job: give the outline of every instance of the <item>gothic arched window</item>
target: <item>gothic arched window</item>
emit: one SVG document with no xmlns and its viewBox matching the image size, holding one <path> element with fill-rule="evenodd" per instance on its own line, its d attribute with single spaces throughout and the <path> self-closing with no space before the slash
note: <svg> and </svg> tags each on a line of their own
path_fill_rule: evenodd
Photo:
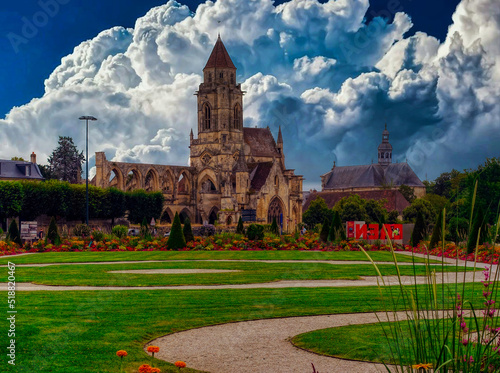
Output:
<svg viewBox="0 0 500 373">
<path fill-rule="evenodd" d="M 380 158 L 384 159 L 382 158 L 384 158 L 384 153 L 380 153 Z"/>
<path fill-rule="evenodd" d="M 211 111 L 210 107 L 206 102 L 203 107 L 203 127 L 205 130 L 209 130 L 211 127 Z"/>
<path fill-rule="evenodd" d="M 236 129 L 240 129 L 241 123 L 241 110 L 239 105 L 237 103 L 234 108 L 234 114 L 233 112 L 234 119 L 233 117 L 234 127 Z"/>
</svg>

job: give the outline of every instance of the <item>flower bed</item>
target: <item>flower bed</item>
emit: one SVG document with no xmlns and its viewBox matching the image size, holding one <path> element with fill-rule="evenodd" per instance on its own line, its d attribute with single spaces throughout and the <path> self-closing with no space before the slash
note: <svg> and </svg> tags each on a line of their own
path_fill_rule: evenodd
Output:
<svg viewBox="0 0 500 373">
<path fill-rule="evenodd" d="M 317 234 L 311 233 L 299 237 L 286 235 L 280 237 L 269 235 L 258 241 L 252 241 L 241 234 L 223 233 L 218 235 L 207 237 L 197 237 L 186 245 L 187 246 L 179 251 L 225 251 L 290 250 L 313 251 L 360 251 L 360 245 L 367 251 L 390 251 L 390 246 L 385 244 L 372 244 L 356 240 L 342 241 L 336 244 L 319 242 Z M 0 256 L 24 253 L 49 252 L 79 252 L 86 251 L 97 252 L 120 251 L 167 251 L 167 244 L 168 238 L 156 238 L 149 240 L 145 240 L 138 237 L 125 237 L 120 239 L 113 237 L 107 237 L 100 241 L 72 237 L 63 240 L 60 245 L 45 244 L 43 240 L 37 241 L 30 245 L 26 244 L 22 248 L 12 242 L 0 241 Z M 466 250 L 453 243 L 447 243 L 443 253 L 441 248 L 436 248 L 430 251 L 430 255 L 443 256 L 450 258 L 458 258 L 462 260 L 474 260 L 474 254 L 467 255 Z M 498 264 L 500 249 L 488 245 L 481 245 L 478 249 L 477 260 L 480 262 Z M 427 254 L 427 247 L 425 243 L 416 247 L 395 245 L 395 251 L 403 251 Z"/>
</svg>

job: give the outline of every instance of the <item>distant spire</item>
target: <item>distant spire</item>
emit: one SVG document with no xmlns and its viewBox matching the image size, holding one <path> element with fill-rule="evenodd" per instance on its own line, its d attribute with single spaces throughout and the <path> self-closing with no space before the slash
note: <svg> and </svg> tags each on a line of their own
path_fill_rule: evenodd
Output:
<svg viewBox="0 0 500 373">
<path fill-rule="evenodd" d="M 191 128 L 190 133 L 190 137 L 192 140 L 194 136 L 193 132 L 193 129 Z"/>
<path fill-rule="evenodd" d="M 281 126 L 279 126 L 279 129 L 277 143 L 279 144 L 283 144 L 283 139 L 281 130 Z"/>
</svg>

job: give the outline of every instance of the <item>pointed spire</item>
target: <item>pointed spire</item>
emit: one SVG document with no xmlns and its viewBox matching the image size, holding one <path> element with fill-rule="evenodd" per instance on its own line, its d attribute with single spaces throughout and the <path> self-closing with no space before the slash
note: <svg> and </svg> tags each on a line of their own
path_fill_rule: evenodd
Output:
<svg viewBox="0 0 500 373">
<path fill-rule="evenodd" d="M 211 54 L 205 67 L 204 70 L 208 68 L 227 68 L 236 69 L 221 39 L 219 34 L 218 38 L 213 49 Z"/>
<path fill-rule="evenodd" d="M 194 136 L 193 132 L 193 129 L 191 128 L 190 133 L 190 137 L 192 140 Z"/>
<path fill-rule="evenodd" d="M 244 146 L 242 143 L 241 148 L 238 157 L 238 159 L 233 169 L 234 172 L 248 172 L 248 167 L 245 160 L 244 153 Z"/>
<path fill-rule="evenodd" d="M 283 139 L 281 130 L 281 126 L 279 126 L 279 130 L 277 142 L 279 144 L 283 144 Z"/>
</svg>

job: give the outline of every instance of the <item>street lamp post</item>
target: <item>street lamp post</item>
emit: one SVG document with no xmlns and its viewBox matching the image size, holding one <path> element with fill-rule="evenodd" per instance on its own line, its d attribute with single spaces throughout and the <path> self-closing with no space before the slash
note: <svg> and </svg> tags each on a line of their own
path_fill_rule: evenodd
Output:
<svg viewBox="0 0 500 373">
<path fill-rule="evenodd" d="M 88 132 L 88 122 L 89 120 L 94 121 L 98 120 L 95 117 L 91 116 L 82 116 L 78 119 L 81 120 L 85 120 L 86 122 L 86 224 L 88 227 L 89 223 L 89 202 L 88 183 Z"/>
</svg>

